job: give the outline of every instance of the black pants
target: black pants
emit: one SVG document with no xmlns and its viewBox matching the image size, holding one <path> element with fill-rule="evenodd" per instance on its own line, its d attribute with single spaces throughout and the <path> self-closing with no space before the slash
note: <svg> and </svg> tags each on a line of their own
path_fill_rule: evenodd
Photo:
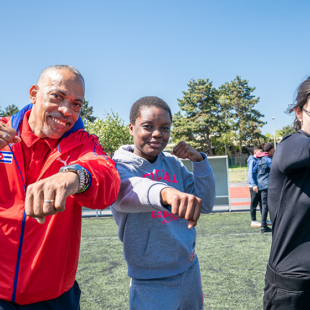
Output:
<svg viewBox="0 0 310 310">
<path fill-rule="evenodd" d="M 61 295 L 57 298 L 50 300 L 40 302 L 26 305 L 19 305 L 15 303 L 6 301 L 4 300 L 0 300 L 0 310 L 80 310 L 80 304 L 79 306 L 81 291 L 76 280 L 73 287 L 68 291 Z"/>
<path fill-rule="evenodd" d="M 267 201 L 268 189 L 263 189 L 265 190 L 261 190 L 261 201 L 262 211 L 261 224 L 261 228 L 266 228 L 267 226 L 266 219 L 267 221 L 268 209 L 268 205 Z"/>
<path fill-rule="evenodd" d="M 265 280 L 264 296 L 263 301 L 264 305 L 263 310 L 310 310 L 310 278 L 295 278 L 284 276 L 278 273 L 277 273 L 268 266 L 267 265 L 267 270 Z"/>
<path fill-rule="evenodd" d="M 250 211 L 251 219 L 252 221 L 256 221 L 256 210 L 258 203 L 261 211 L 261 194 L 259 190 L 258 193 L 255 192 L 252 187 L 249 187 L 251 196 L 251 200 Z"/>
</svg>

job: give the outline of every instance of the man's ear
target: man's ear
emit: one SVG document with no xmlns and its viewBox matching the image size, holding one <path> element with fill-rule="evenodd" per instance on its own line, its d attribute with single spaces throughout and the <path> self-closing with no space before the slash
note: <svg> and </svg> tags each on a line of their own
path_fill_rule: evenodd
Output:
<svg viewBox="0 0 310 310">
<path fill-rule="evenodd" d="M 36 102 L 36 98 L 38 90 L 38 86 L 36 85 L 32 85 L 29 92 L 30 96 L 30 100 L 32 104 L 35 104 Z"/>
<path fill-rule="evenodd" d="M 129 122 L 128 128 L 129 126 L 129 132 L 132 137 L 134 134 L 134 125 L 130 123 Z"/>
</svg>

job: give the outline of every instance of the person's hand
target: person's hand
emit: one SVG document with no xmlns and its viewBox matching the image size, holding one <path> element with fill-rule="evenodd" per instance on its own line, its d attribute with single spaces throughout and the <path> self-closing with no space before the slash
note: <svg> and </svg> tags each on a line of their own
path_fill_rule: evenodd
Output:
<svg viewBox="0 0 310 310">
<path fill-rule="evenodd" d="M 189 145 L 183 141 L 180 141 L 174 148 L 171 154 L 174 155 L 175 155 L 182 159 L 189 159 L 194 162 L 199 162 L 203 161 L 204 158 L 203 157 L 199 152 Z"/>
<path fill-rule="evenodd" d="M 173 188 L 164 188 L 161 192 L 161 203 L 164 205 L 171 205 L 171 212 L 181 218 L 184 218 L 189 221 L 188 228 L 190 229 L 198 224 L 197 223 L 200 216 L 202 206 L 202 202 L 200 198 L 196 197 L 193 195 L 181 192 Z"/>
<path fill-rule="evenodd" d="M 52 176 L 32 184 L 27 187 L 26 199 L 25 204 L 25 209 L 26 215 L 35 218 L 42 225 L 45 221 L 45 216 L 52 215 L 65 210 L 65 206 L 66 198 L 71 195 L 75 194 L 78 190 L 79 184 L 79 178 L 77 174 L 73 172 L 68 172 L 64 173 L 58 173 Z"/>
<path fill-rule="evenodd" d="M 258 187 L 257 186 L 253 186 L 253 191 L 256 193 L 258 193 Z"/>
<path fill-rule="evenodd" d="M 16 131 L 12 128 L 5 124 L 1 122 L 0 123 L 0 149 L 2 149 L 11 143 L 18 143 L 22 140 L 20 138 L 16 136 Z"/>
</svg>

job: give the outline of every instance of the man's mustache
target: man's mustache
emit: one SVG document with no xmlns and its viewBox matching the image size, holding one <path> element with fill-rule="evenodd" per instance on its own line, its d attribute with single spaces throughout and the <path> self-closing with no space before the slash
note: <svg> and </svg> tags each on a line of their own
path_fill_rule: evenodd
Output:
<svg viewBox="0 0 310 310">
<path fill-rule="evenodd" d="M 48 113 L 47 116 L 56 117 L 57 117 L 67 120 L 69 122 L 70 122 L 70 118 L 69 117 L 64 115 L 61 113 Z"/>
</svg>

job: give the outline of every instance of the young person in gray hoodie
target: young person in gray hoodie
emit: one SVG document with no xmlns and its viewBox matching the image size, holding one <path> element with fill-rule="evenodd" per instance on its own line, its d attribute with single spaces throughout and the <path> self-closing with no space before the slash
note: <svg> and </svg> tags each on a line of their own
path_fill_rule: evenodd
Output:
<svg viewBox="0 0 310 310">
<path fill-rule="evenodd" d="M 119 229 L 119 237 L 123 244 L 124 257 L 128 266 L 128 275 L 132 278 L 130 287 L 129 300 L 131 310 L 158 310 L 162 309 L 181 310 L 203 310 L 203 297 L 198 259 L 195 252 L 196 236 L 195 226 L 201 213 L 208 213 L 212 211 L 215 198 L 215 179 L 206 155 L 195 150 L 184 142 L 180 142 L 174 149 L 172 154 L 162 152 L 169 140 L 172 117 L 169 106 L 161 99 L 157 97 L 143 97 L 134 103 L 131 109 L 129 129 L 134 139 L 134 146 L 122 146 L 115 154 L 113 158 L 117 164 L 117 168 L 121 177 L 121 189 L 117 200 L 112 206 L 112 212 Z M 193 163 L 193 174 L 189 172 L 180 159 L 190 159 Z"/>
</svg>

